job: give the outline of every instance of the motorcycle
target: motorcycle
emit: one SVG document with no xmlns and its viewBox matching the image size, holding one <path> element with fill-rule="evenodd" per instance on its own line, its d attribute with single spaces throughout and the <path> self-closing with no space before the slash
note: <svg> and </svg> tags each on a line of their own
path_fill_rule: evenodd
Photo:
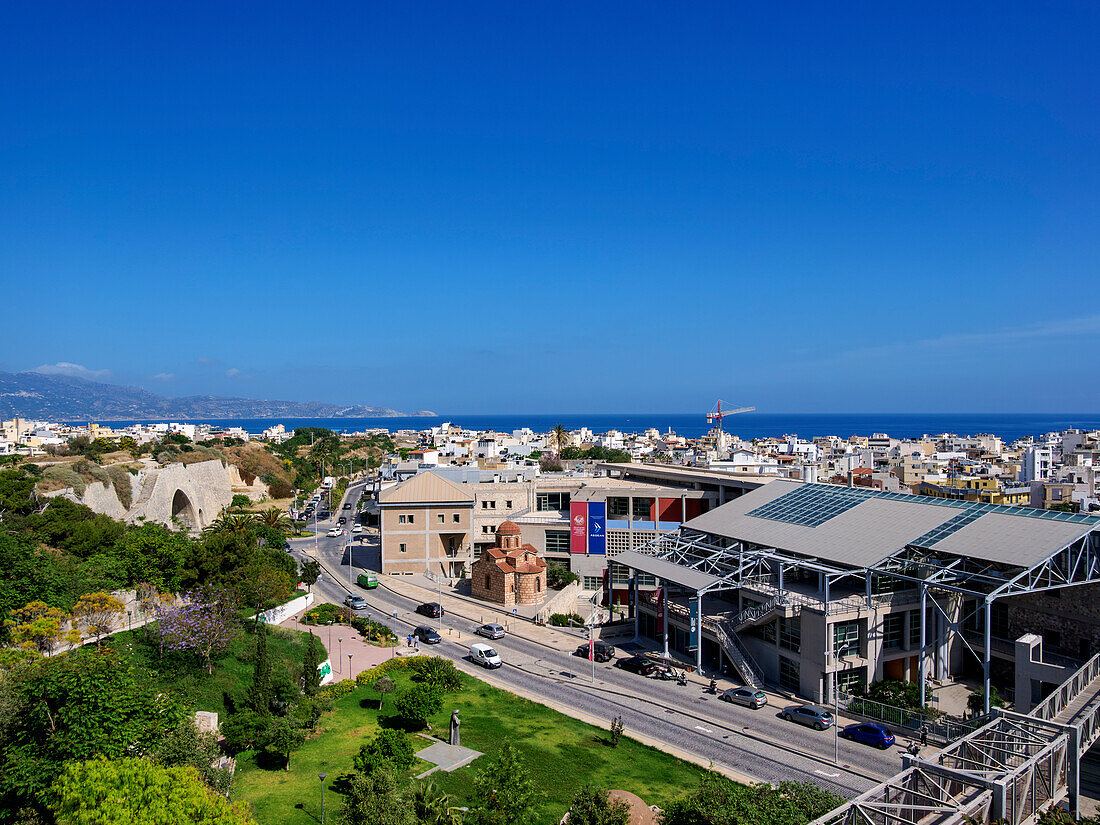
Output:
<svg viewBox="0 0 1100 825">
<path fill-rule="evenodd" d="M 712 695 L 717 695 L 718 691 L 717 681 L 711 680 L 707 689 L 707 692 Z"/>
<path fill-rule="evenodd" d="M 654 678 L 665 681 L 674 680 L 677 678 L 676 672 L 671 668 L 666 667 L 655 671 Z"/>
</svg>

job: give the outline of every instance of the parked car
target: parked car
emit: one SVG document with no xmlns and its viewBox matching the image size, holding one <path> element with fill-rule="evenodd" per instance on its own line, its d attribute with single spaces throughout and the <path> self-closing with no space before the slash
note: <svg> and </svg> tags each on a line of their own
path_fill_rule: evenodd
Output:
<svg viewBox="0 0 1100 825">
<path fill-rule="evenodd" d="M 506 634 L 505 628 L 499 624 L 489 623 L 478 627 L 475 631 L 476 634 L 490 639 L 497 639 L 504 638 Z"/>
<path fill-rule="evenodd" d="M 347 521 L 346 517 L 342 516 L 340 516 L 337 521 L 338 526 L 339 525 L 345 525 Z"/>
<path fill-rule="evenodd" d="M 608 643 L 597 639 L 594 643 L 594 648 L 592 652 L 594 661 L 605 663 L 610 661 L 614 658 L 615 648 Z M 576 648 L 575 655 L 587 659 L 589 655 L 589 643 L 584 643 Z"/>
<path fill-rule="evenodd" d="M 645 676 L 649 676 L 658 669 L 658 665 L 651 660 L 641 656 L 633 656 L 616 660 L 615 666 L 630 672 Z M 583 647 L 587 648 L 587 644 Z"/>
<path fill-rule="evenodd" d="M 363 528 L 362 524 L 357 523 L 353 525 L 352 530 L 353 533 L 362 533 Z"/>
<path fill-rule="evenodd" d="M 379 586 L 378 580 L 375 574 L 371 573 L 362 573 L 357 576 L 357 584 L 365 589 L 373 589 Z"/>
<path fill-rule="evenodd" d="M 358 595 L 352 594 L 345 598 L 344 603 L 346 606 L 354 610 L 366 609 L 369 605 L 364 598 Z"/>
<path fill-rule="evenodd" d="M 480 664 L 488 668 L 498 668 L 502 666 L 502 661 L 497 651 L 487 644 L 479 643 L 475 643 L 470 646 L 470 652 L 471 660 L 475 663 Z"/>
<path fill-rule="evenodd" d="M 782 714 L 783 719 L 812 727 L 818 730 L 822 730 L 833 725 L 834 721 L 832 713 L 821 707 L 809 705 L 787 707 Z"/>
<path fill-rule="evenodd" d="M 333 527 L 325 534 L 329 537 L 336 537 L 340 536 L 342 531 L 337 527 Z"/>
<path fill-rule="evenodd" d="M 422 603 L 416 607 L 416 612 L 422 615 L 432 618 L 438 618 L 444 615 L 444 610 L 439 603 Z"/>
<path fill-rule="evenodd" d="M 350 510 L 352 506 L 351 502 L 345 502 L 343 505 L 342 509 L 345 510 Z"/>
<path fill-rule="evenodd" d="M 895 737 L 887 726 L 877 723 L 861 723 L 859 724 L 851 724 L 845 727 L 839 732 L 839 736 L 863 744 L 871 745 L 884 750 L 892 747 L 895 743 Z"/>
<path fill-rule="evenodd" d="M 767 696 L 762 691 L 750 688 L 742 687 L 725 690 L 719 697 L 721 700 L 749 707 L 755 710 L 763 707 L 768 704 Z"/>
<path fill-rule="evenodd" d="M 443 640 L 438 633 L 432 628 L 425 626 L 419 626 L 413 631 L 413 635 L 426 644 L 437 644 Z"/>
<path fill-rule="evenodd" d="M 283 548 L 285 552 L 289 553 L 293 550 L 289 542 L 284 542 L 284 544 Z"/>
</svg>

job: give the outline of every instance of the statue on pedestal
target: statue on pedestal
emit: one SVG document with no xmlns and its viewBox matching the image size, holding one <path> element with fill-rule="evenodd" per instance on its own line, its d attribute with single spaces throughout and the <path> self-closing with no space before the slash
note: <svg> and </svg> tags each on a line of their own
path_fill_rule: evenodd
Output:
<svg viewBox="0 0 1100 825">
<path fill-rule="evenodd" d="M 450 721 L 450 744 L 456 746 L 460 746 L 460 728 L 461 722 L 458 711 L 456 708 L 452 713 Z"/>
</svg>

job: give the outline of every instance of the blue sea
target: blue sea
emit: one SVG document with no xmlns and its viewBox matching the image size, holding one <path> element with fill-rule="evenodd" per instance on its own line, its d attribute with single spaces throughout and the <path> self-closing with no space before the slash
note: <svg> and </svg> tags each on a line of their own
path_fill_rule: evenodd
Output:
<svg viewBox="0 0 1100 825">
<path fill-rule="evenodd" d="M 833 435 L 843 437 L 881 433 L 900 438 L 918 437 L 926 434 L 953 433 L 958 435 L 995 434 L 1008 443 L 1021 437 L 1076 428 L 1089 430 L 1100 428 L 1100 414 L 1006 414 L 1002 413 L 946 414 L 900 414 L 896 413 L 820 414 L 807 413 L 787 414 L 753 412 L 727 416 L 723 429 L 745 440 L 794 434 L 804 438 Z M 469 429 L 508 432 L 525 427 L 537 432 L 547 432 L 559 424 L 570 430 L 586 427 L 597 433 L 614 429 L 626 433 L 637 433 L 652 427 L 664 432 L 671 428 L 675 433 L 688 438 L 698 438 L 710 429 L 703 415 L 646 413 L 626 415 L 606 414 L 461 414 L 426 417 L 347 418 L 323 419 L 187 419 L 188 423 L 208 423 L 224 427 L 237 426 L 255 434 L 280 422 L 289 430 L 303 426 L 324 427 L 339 432 L 355 432 L 374 428 L 423 430 L 447 421 Z M 157 420 L 103 421 L 97 423 L 114 426 L 162 421 Z"/>
</svg>

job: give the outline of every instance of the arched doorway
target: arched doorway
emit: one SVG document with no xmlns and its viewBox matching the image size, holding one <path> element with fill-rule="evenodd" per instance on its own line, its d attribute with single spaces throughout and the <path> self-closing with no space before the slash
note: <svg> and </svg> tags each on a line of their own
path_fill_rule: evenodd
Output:
<svg viewBox="0 0 1100 825">
<path fill-rule="evenodd" d="M 177 489 L 173 497 L 172 506 L 172 518 L 189 531 L 199 529 L 199 525 L 195 510 L 189 498 L 181 489 Z"/>
</svg>

